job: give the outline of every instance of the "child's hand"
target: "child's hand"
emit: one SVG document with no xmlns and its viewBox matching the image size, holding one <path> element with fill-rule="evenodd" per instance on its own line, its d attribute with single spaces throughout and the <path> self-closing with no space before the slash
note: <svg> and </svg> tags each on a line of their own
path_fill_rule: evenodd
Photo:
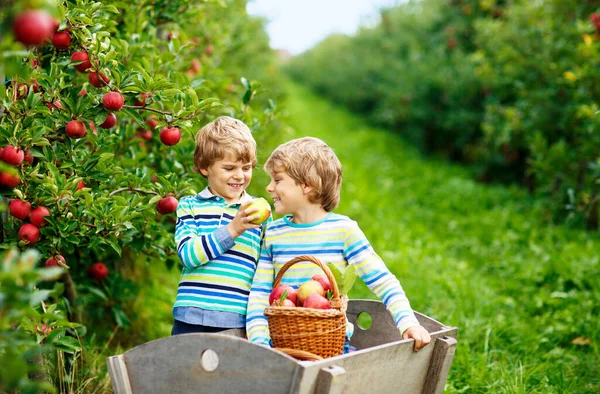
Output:
<svg viewBox="0 0 600 394">
<path fill-rule="evenodd" d="M 227 228 L 231 236 L 235 239 L 248 229 L 256 228 L 260 228 L 262 226 L 260 224 L 256 224 L 250 223 L 252 220 L 259 219 L 260 215 L 252 215 L 258 211 L 258 208 L 254 208 L 246 209 L 252 201 L 248 201 L 243 203 L 242 203 L 237 213 L 232 222 L 227 225 Z"/>
<path fill-rule="evenodd" d="M 406 339 L 410 338 L 414 339 L 414 352 L 419 350 L 431 342 L 430 336 L 427 330 L 421 326 L 412 326 L 405 330 L 401 338 Z"/>
</svg>

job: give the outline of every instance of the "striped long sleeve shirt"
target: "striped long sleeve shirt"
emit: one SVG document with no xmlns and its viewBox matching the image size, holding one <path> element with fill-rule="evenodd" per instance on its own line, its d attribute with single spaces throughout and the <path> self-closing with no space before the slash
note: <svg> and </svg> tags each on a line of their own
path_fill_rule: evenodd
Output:
<svg viewBox="0 0 600 394">
<path fill-rule="evenodd" d="M 178 204 L 175 237 L 178 254 L 183 266 L 174 308 L 174 312 L 177 320 L 177 311 L 188 311 L 188 308 L 200 308 L 210 314 L 215 312 L 236 313 L 242 316 L 246 316 L 248 296 L 259 256 L 263 228 L 248 230 L 233 240 L 225 226 L 233 220 L 242 202 L 253 198 L 245 193 L 237 203 L 229 204 L 221 197 L 213 195 L 207 188 L 198 195 L 182 198 Z M 201 324 L 198 322 L 187 322 L 194 324 Z"/>
<path fill-rule="evenodd" d="M 253 282 L 249 299 L 246 326 L 248 337 L 252 342 L 266 344 L 269 340 L 268 323 L 263 311 L 268 305 L 268 297 L 272 290 L 275 277 L 286 262 L 299 255 L 312 255 L 324 263 L 333 263 L 342 270 L 350 264 L 355 266 L 357 274 L 365 283 L 383 302 L 392 315 L 399 330 L 403 332 L 410 327 L 419 325 L 406 296 L 399 282 L 375 252 L 356 222 L 343 215 L 331 213 L 320 221 L 308 224 L 294 224 L 288 216 L 272 222 L 267 227 L 257 270 Z M 296 264 L 284 273 L 281 283 L 297 288 L 314 275 L 323 273 L 321 269 L 312 263 L 305 262 Z"/>
</svg>

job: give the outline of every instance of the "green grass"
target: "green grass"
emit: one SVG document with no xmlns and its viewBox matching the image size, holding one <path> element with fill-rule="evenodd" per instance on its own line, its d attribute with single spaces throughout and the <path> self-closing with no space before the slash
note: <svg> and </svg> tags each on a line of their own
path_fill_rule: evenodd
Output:
<svg viewBox="0 0 600 394">
<path fill-rule="evenodd" d="M 524 190 L 477 184 L 468 169 L 422 156 L 393 133 L 369 126 L 364 120 L 317 97 L 304 88 L 290 84 L 287 106 L 295 137 L 312 136 L 325 140 L 336 152 L 344 167 L 341 205 L 336 211 L 356 219 L 376 250 L 401 281 L 414 308 L 446 324 L 459 328 L 458 346 L 446 389 L 447 393 L 577 393 L 600 392 L 600 358 L 599 345 L 600 312 L 599 235 L 547 225 L 542 219 L 544 201 L 532 199 Z M 373 298 L 370 292 L 361 282 L 351 294 L 356 298 Z"/>
</svg>

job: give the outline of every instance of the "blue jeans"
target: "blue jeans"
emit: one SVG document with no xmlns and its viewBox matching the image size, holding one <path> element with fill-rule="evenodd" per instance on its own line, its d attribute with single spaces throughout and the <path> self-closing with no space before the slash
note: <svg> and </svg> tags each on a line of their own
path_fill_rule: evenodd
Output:
<svg viewBox="0 0 600 394">
<path fill-rule="evenodd" d="M 172 336 L 176 335 L 192 333 L 215 333 L 230 329 L 229 328 L 213 327 L 201 325 L 197 325 L 185 323 L 174 319 L 174 325 L 171 334 Z"/>
<path fill-rule="evenodd" d="M 351 346 L 349 342 L 349 338 L 347 336 L 345 342 L 344 346 L 343 353 L 344 354 L 350 353 L 350 351 L 354 351 L 359 350 L 355 347 Z"/>
</svg>

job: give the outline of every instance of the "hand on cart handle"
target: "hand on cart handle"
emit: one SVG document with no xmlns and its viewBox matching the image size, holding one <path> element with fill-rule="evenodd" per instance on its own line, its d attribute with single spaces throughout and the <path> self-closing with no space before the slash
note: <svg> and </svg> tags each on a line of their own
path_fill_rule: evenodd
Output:
<svg viewBox="0 0 600 394">
<path fill-rule="evenodd" d="M 421 326 L 412 326 L 405 330 L 402 336 L 403 339 L 407 339 L 411 338 L 414 339 L 414 348 L 413 346 L 414 351 L 418 351 L 426 345 L 431 342 L 431 338 L 427 330 Z"/>
</svg>

